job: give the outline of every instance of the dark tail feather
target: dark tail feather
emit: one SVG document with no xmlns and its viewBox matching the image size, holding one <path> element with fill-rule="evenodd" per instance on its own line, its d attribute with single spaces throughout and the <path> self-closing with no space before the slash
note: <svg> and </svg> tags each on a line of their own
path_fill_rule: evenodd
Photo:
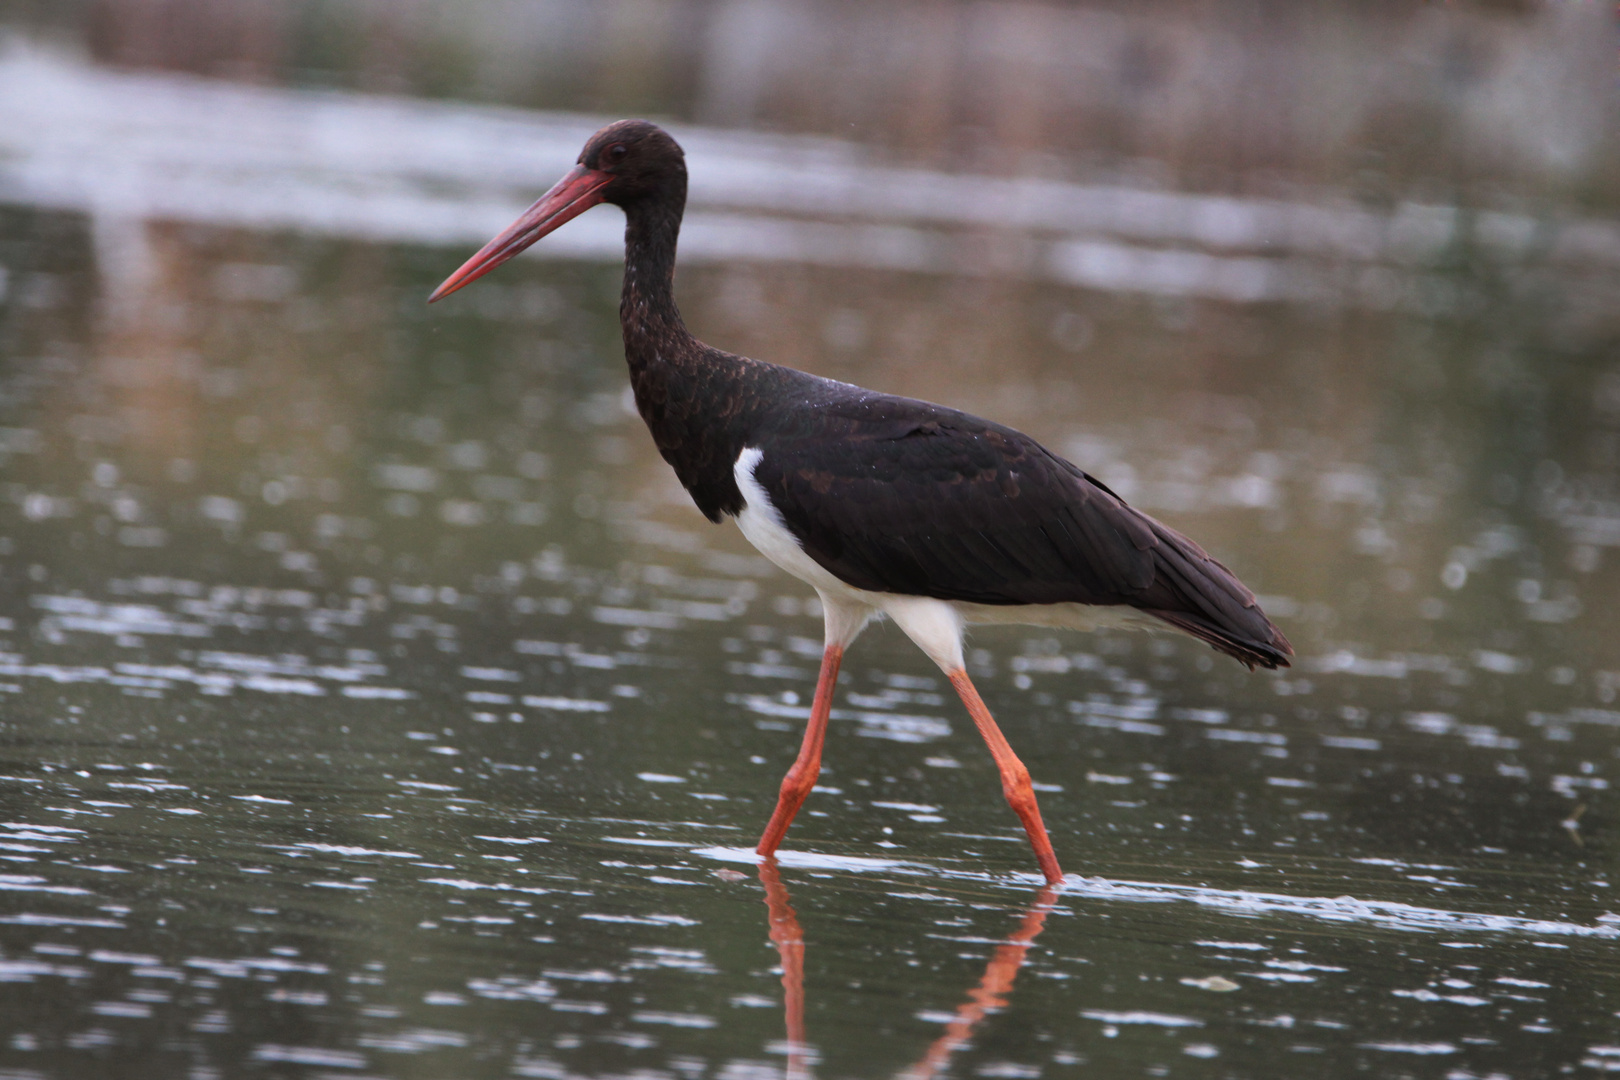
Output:
<svg viewBox="0 0 1620 1080">
<path fill-rule="evenodd" d="M 1213 625 L 1199 616 L 1181 612 L 1150 610 L 1148 613 L 1207 643 L 1213 648 L 1242 662 L 1252 670 L 1257 666 L 1273 669 L 1291 666 L 1288 657 L 1293 655 L 1293 649 L 1283 634 L 1267 621 L 1266 625 L 1271 631 L 1271 641 L 1261 642 L 1236 636 L 1229 631 Z"/>
<path fill-rule="evenodd" d="M 1283 634 L 1262 612 L 1253 593 L 1218 561 L 1210 557 L 1196 543 L 1160 523 L 1152 522 L 1159 544 L 1154 548 L 1156 579 L 1140 608 L 1247 665 L 1251 670 L 1257 666 L 1273 669 L 1287 666 L 1294 650 Z"/>
</svg>

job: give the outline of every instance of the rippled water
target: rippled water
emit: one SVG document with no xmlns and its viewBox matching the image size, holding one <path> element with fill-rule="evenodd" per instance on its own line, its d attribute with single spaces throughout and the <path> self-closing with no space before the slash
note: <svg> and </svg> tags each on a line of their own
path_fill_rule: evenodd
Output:
<svg viewBox="0 0 1620 1080">
<path fill-rule="evenodd" d="M 973 639 L 972 673 L 1036 779 L 1068 882 L 1046 893 L 978 739 L 938 674 L 892 629 L 869 632 L 847 663 L 822 780 L 775 867 L 748 853 L 795 751 L 819 656 L 820 617 L 806 591 L 691 509 L 629 408 L 616 324 L 617 266 L 525 260 L 429 311 L 422 298 L 466 254 L 190 225 L 148 226 L 154 272 L 134 298 L 119 293 L 84 217 L 16 206 L 1 211 L 0 742 L 0 1076 L 596 1076 L 1163 1075 L 1545 1076 L 1569 1069 L 1620 1071 L 1620 995 L 1610 781 L 1620 720 L 1614 550 L 1620 543 L 1620 385 L 1610 269 L 1579 276 L 1458 244 L 1423 268 L 1444 290 L 1381 310 L 1321 303 L 1240 305 L 944 274 L 718 265 L 683 275 L 682 302 L 699 334 L 724 347 L 971 409 L 1025 427 L 1208 546 L 1256 588 L 1301 653 L 1292 671 L 1253 675 L 1184 639 L 993 630 Z"/>
</svg>

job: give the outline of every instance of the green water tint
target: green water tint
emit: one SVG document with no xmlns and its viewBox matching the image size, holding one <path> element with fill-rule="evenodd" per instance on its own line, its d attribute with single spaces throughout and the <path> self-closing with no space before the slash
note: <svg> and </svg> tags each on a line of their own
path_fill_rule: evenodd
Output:
<svg viewBox="0 0 1620 1080">
<path fill-rule="evenodd" d="M 0 638 L 0 995 L 6 1076 L 158 1075 L 881 1076 L 931 1060 L 949 1075 L 1537 1075 L 1620 1064 L 1609 778 L 1613 770 L 1617 429 L 1612 317 L 1510 286 L 1462 252 L 1445 272 L 1461 300 L 1430 315 L 1154 301 L 1008 283 L 785 268 L 684 273 L 681 299 L 698 335 L 729 348 L 972 409 L 1025 428 L 1207 546 L 1254 586 L 1300 651 L 1294 670 L 1256 676 L 1180 638 L 995 630 L 974 637 L 971 672 L 1031 771 L 1069 883 L 1046 911 L 1029 853 L 971 725 L 928 662 L 891 629 L 864 636 L 847 661 L 820 787 L 789 835 L 772 896 L 748 855 L 799 739 L 820 652 L 820 618 L 803 590 L 690 507 L 626 406 L 613 267 L 524 261 L 428 312 L 421 299 L 463 255 L 152 226 L 162 273 L 139 305 L 105 304 L 82 219 L 12 209 L 0 216 L 7 289 L 0 333 Z M 801 967 L 803 1045 L 790 1042 L 783 960 Z"/>
</svg>

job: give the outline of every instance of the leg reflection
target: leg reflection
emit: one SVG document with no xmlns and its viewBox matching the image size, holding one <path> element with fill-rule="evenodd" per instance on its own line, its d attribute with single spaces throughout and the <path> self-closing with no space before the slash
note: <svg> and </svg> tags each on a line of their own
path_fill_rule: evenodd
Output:
<svg viewBox="0 0 1620 1080">
<path fill-rule="evenodd" d="M 1045 919 L 1055 903 L 1057 888 L 1049 883 L 1039 891 L 1016 931 L 994 951 L 977 987 L 969 992 L 967 1001 L 957 1008 L 955 1017 L 915 1066 L 902 1075 L 908 1080 L 926 1080 L 936 1075 L 948 1061 L 949 1056 L 967 1042 L 973 1030 L 987 1013 L 1002 1008 L 1030 946 L 1043 928 Z"/>
<path fill-rule="evenodd" d="M 967 1043 L 973 1030 L 988 1013 L 1003 1008 L 1030 946 L 1042 931 L 1046 917 L 1055 904 L 1058 888 L 1050 883 L 1039 890 L 1018 927 L 992 954 L 978 985 L 968 993 L 968 1000 L 958 1007 L 955 1016 L 914 1067 L 901 1074 L 908 1080 L 926 1080 L 937 1075 L 952 1054 Z M 803 979 L 805 947 L 802 931 L 774 857 L 759 862 L 759 876 L 765 890 L 769 916 L 769 935 L 778 950 L 784 990 L 784 1011 L 788 1045 L 787 1080 L 809 1080 L 810 1050 L 805 1040 Z"/>
<path fill-rule="evenodd" d="M 786 888 L 780 880 L 777 859 L 768 856 L 759 863 L 759 876 L 765 890 L 769 916 L 769 935 L 779 954 L 784 992 L 784 1007 L 788 1045 L 786 1080 L 806 1080 L 809 1076 L 808 1063 L 809 1051 L 805 1041 L 803 971 L 805 947 L 802 932 Z"/>
</svg>

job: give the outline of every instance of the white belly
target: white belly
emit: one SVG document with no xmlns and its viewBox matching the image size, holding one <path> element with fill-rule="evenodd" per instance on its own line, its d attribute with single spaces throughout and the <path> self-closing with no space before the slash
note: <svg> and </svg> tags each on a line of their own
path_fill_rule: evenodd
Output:
<svg viewBox="0 0 1620 1080">
<path fill-rule="evenodd" d="M 1042 605 L 987 605 L 857 589 L 839 579 L 806 554 L 753 474 L 764 453 L 755 447 L 742 450 L 733 473 L 747 505 L 735 519 L 744 536 L 772 563 L 816 589 L 825 611 L 828 643 L 847 646 L 874 615 L 885 614 L 891 618 L 946 672 L 962 669 L 962 632 L 966 624 L 1018 624 L 1063 629 L 1089 630 L 1104 627 L 1163 629 L 1163 624 L 1133 609 L 1065 603 Z"/>
<path fill-rule="evenodd" d="M 831 594 L 852 603 L 878 606 L 872 598 L 887 595 L 854 588 L 841 581 L 806 554 L 763 489 L 754 478 L 754 472 L 764 452 L 756 448 L 745 448 L 734 465 L 734 476 L 747 504 L 736 520 L 745 538 L 770 561 L 790 574 L 809 584 L 822 594 Z"/>
</svg>

